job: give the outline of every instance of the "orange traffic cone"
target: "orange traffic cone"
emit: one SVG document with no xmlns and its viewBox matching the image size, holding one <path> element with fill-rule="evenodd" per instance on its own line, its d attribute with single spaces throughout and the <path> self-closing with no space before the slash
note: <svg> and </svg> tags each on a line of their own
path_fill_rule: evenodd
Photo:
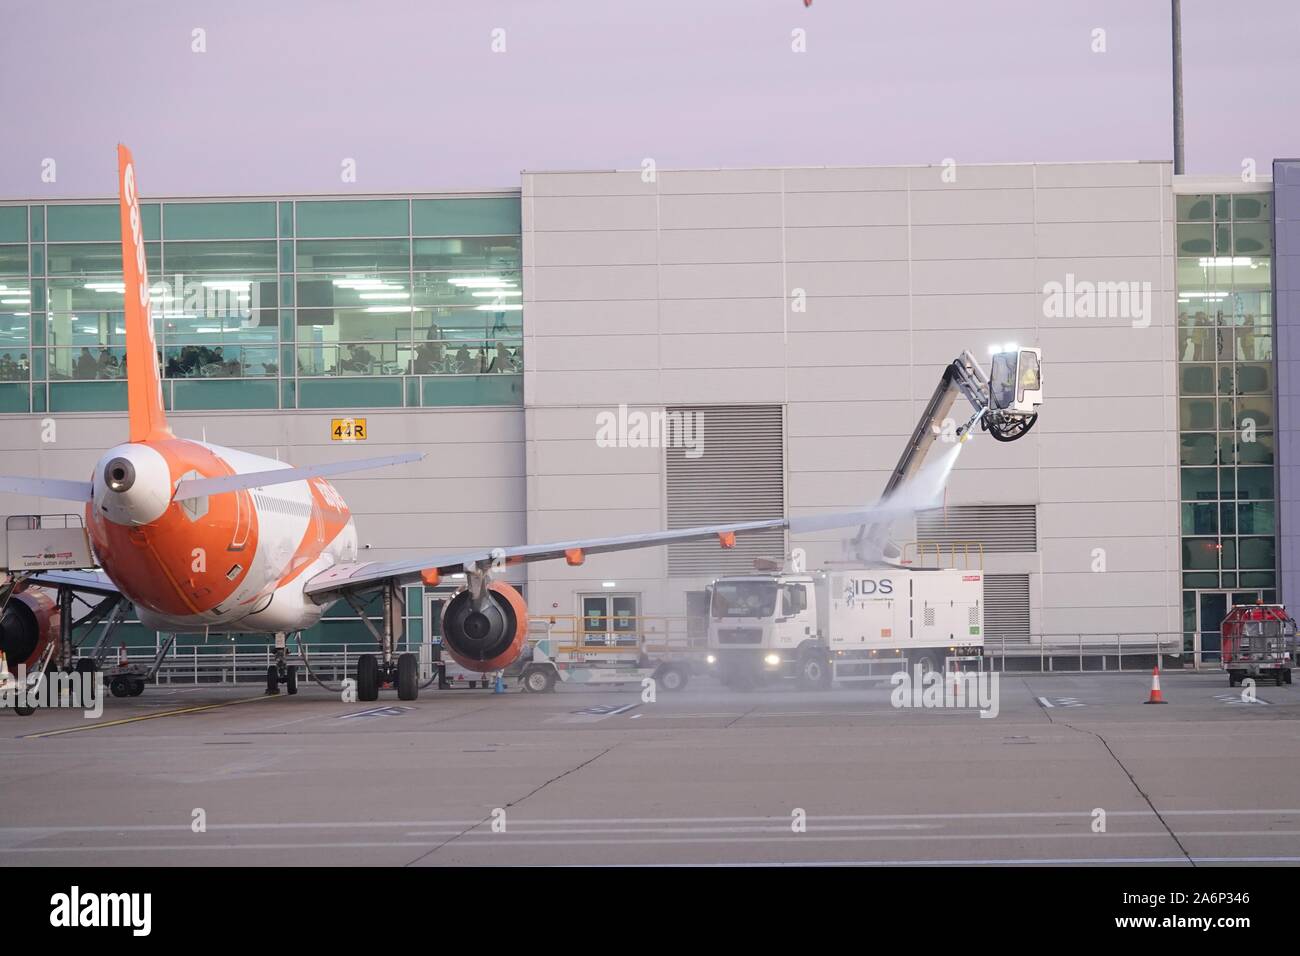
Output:
<svg viewBox="0 0 1300 956">
<path fill-rule="evenodd" d="M 1143 703 L 1150 704 L 1165 704 L 1166 702 L 1163 698 L 1160 685 L 1159 669 L 1158 664 L 1153 668 L 1152 683 L 1149 699 Z"/>
<path fill-rule="evenodd" d="M 0 650 L 0 683 L 2 683 L 11 677 L 8 667 L 7 659 L 4 652 Z"/>
<path fill-rule="evenodd" d="M 123 642 L 122 642 L 119 649 L 118 660 L 118 666 L 126 666 L 128 663 L 128 656 L 127 645 Z"/>
</svg>

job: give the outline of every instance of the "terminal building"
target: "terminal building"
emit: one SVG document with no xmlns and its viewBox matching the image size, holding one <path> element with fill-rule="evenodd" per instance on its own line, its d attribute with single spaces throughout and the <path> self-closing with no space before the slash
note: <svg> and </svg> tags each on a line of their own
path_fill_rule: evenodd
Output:
<svg viewBox="0 0 1300 956">
<path fill-rule="evenodd" d="M 176 197 L 145 202 L 143 214 L 165 398 L 176 432 L 305 464 L 416 449 L 422 462 L 336 480 L 354 513 L 364 555 L 379 560 L 454 550 L 849 509 L 876 499 L 947 362 L 1012 342 L 1042 347 L 1046 399 L 1040 421 L 1024 440 L 1004 446 L 976 434 L 952 472 L 945 506 L 894 532 L 911 562 L 984 568 L 987 645 L 1036 654 L 1040 642 L 1106 644 L 1141 635 L 1214 661 L 1220 620 L 1233 601 L 1288 599 L 1300 586 L 1290 463 L 1300 456 L 1293 362 L 1300 350 L 1300 162 L 1278 162 L 1270 179 L 1174 177 L 1170 162 L 524 173 L 518 187 L 492 192 L 368 196 Z M 116 202 L 29 200 L 0 202 L 0 420 L 10 473 L 74 479 L 87 474 L 102 449 L 126 438 L 121 269 Z M 844 532 L 740 537 L 733 551 L 706 542 L 509 569 L 537 617 L 568 622 L 592 642 L 697 628 L 709 579 L 803 548 L 810 569 L 841 560 Z M 442 592 L 409 592 L 410 636 L 434 639 Z M 325 643 L 364 642 L 365 628 L 343 607 L 310 636 Z M 59 512 L 63 504 L 6 496 L 6 513 Z"/>
</svg>

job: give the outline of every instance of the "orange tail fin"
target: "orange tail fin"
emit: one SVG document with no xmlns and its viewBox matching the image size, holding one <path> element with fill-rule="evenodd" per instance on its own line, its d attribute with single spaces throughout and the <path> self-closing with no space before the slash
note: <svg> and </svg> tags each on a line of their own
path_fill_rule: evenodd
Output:
<svg viewBox="0 0 1300 956">
<path fill-rule="evenodd" d="M 143 231 L 132 154 L 126 146 L 118 144 L 119 197 L 124 285 L 128 406 L 131 443 L 171 437 L 165 414 L 157 350 L 155 343 Z"/>
</svg>

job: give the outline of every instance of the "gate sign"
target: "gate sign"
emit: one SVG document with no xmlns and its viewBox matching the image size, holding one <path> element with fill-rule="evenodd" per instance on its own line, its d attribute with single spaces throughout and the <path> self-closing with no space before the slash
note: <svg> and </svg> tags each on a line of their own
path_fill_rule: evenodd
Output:
<svg viewBox="0 0 1300 956">
<path fill-rule="evenodd" d="M 367 419 L 363 418 L 337 418 L 331 420 L 330 436 L 333 441 L 367 441 L 368 434 L 366 428 Z"/>
</svg>

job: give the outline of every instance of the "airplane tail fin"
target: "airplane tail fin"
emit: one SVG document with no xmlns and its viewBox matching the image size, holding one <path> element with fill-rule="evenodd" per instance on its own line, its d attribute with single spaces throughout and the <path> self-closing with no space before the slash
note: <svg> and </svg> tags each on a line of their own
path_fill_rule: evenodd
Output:
<svg viewBox="0 0 1300 956">
<path fill-rule="evenodd" d="M 128 147 L 118 144 L 119 203 L 123 265 L 128 407 L 131 443 L 172 436 L 165 415 L 159 364 L 160 360 L 155 343 L 143 231 L 133 157 Z"/>
</svg>

